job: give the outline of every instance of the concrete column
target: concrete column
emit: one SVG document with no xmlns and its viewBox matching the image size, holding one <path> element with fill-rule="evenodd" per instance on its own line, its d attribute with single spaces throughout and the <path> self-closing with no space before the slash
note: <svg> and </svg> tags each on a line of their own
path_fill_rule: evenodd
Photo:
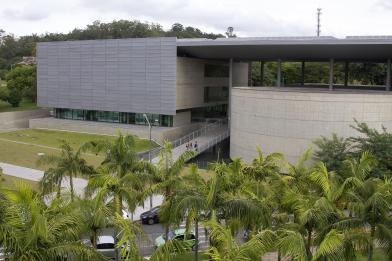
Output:
<svg viewBox="0 0 392 261">
<path fill-rule="evenodd" d="M 304 86 L 305 80 L 305 61 L 302 61 L 301 66 L 301 86 Z"/>
<path fill-rule="evenodd" d="M 260 61 L 260 86 L 263 86 L 264 84 L 264 62 L 262 61 Z"/>
<path fill-rule="evenodd" d="M 387 69 L 386 78 L 387 76 L 386 81 L 386 90 L 389 91 L 390 91 L 391 87 L 391 60 L 390 57 L 387 61 Z"/>
<path fill-rule="evenodd" d="M 348 85 L 349 69 L 349 62 L 347 61 L 345 61 L 344 74 L 344 86 L 347 87 Z"/>
<path fill-rule="evenodd" d="M 277 69 L 277 87 L 281 87 L 281 77 L 282 67 L 282 63 L 281 59 L 278 60 Z"/>
<path fill-rule="evenodd" d="M 251 86 L 249 87 L 253 86 L 252 77 L 252 62 L 249 62 L 248 65 L 248 86 Z"/>
<path fill-rule="evenodd" d="M 228 112 L 228 122 L 229 122 L 228 126 L 230 126 L 231 112 L 231 104 L 232 96 L 233 78 L 233 60 L 234 59 L 230 58 L 229 63 L 229 95 Z"/>
<path fill-rule="evenodd" d="M 329 90 L 332 91 L 333 89 L 333 82 L 334 70 L 333 66 L 334 68 L 334 60 L 332 57 L 330 60 L 329 70 L 330 68 L 329 73 Z"/>
</svg>

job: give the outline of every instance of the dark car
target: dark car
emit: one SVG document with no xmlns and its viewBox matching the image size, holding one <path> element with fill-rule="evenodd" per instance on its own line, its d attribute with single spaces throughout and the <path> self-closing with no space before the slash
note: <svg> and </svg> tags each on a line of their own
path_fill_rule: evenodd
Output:
<svg viewBox="0 0 392 261">
<path fill-rule="evenodd" d="M 140 215 L 140 219 L 142 223 L 143 224 L 147 224 L 151 225 L 157 223 L 159 223 L 159 212 L 160 208 L 161 207 L 157 206 L 148 211 L 143 213 Z"/>
</svg>

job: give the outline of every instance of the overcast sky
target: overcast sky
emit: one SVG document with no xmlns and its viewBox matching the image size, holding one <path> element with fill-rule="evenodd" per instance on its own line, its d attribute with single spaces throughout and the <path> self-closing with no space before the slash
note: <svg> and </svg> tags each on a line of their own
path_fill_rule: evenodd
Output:
<svg viewBox="0 0 392 261">
<path fill-rule="evenodd" d="M 314 35 L 316 30 L 316 7 L 322 7 L 323 13 L 321 17 L 322 35 L 330 35 L 340 37 L 348 35 L 392 35 L 392 0 L 0 0 L 0 28 L 6 31 L 19 36 L 33 33 L 58 32 L 68 32 L 74 28 L 82 28 L 96 20 L 106 22 L 123 19 L 147 21 L 159 23 L 166 29 L 176 22 L 196 27 L 208 32 L 223 33 L 228 26 L 233 26 L 238 36 L 279 36 Z"/>
</svg>

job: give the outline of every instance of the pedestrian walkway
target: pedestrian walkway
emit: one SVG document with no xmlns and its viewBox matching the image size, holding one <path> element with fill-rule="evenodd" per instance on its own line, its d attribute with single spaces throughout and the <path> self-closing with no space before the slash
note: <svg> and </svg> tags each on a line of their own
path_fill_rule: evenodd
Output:
<svg viewBox="0 0 392 261">
<path fill-rule="evenodd" d="M 229 137 L 229 130 L 228 125 L 226 120 L 219 120 L 211 124 L 208 124 L 199 129 L 188 134 L 178 139 L 170 142 L 173 144 L 173 149 L 172 153 L 173 157 L 173 161 L 177 160 L 182 154 L 189 150 L 196 152 L 196 155 L 201 153 L 211 148 L 220 142 L 224 140 Z M 150 161 L 156 165 L 159 161 L 159 154 L 162 148 L 157 148 L 153 150 L 143 154 L 141 157 L 146 160 L 152 159 Z M 187 148 L 188 143 L 193 145 L 191 149 Z M 198 146 L 197 149 L 193 147 L 196 142 Z"/>
<path fill-rule="evenodd" d="M 22 167 L 10 164 L 0 162 L 0 167 L 5 175 L 13 176 L 16 177 L 36 182 L 40 181 L 44 175 L 44 171 L 28 168 Z M 87 186 L 88 180 L 81 178 L 73 178 L 74 188 L 75 194 L 82 197 L 84 194 L 85 187 Z M 140 214 L 150 209 L 150 199 L 146 199 L 143 205 L 139 206 L 131 216 L 129 213 L 129 218 L 133 218 L 135 221 L 140 219 Z M 163 200 L 163 196 L 157 195 L 153 197 L 152 203 L 153 207 L 161 205 Z M 62 182 L 62 187 L 68 190 L 70 189 L 69 182 L 68 178 L 65 178 Z"/>
</svg>

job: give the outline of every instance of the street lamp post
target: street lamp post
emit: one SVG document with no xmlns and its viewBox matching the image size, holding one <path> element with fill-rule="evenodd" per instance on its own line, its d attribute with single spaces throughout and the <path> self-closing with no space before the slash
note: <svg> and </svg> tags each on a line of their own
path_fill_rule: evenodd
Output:
<svg viewBox="0 0 392 261">
<path fill-rule="evenodd" d="M 152 138 L 151 133 L 152 129 L 152 126 L 146 114 L 143 114 L 143 116 L 148 124 L 149 126 L 149 140 L 151 144 Z M 151 155 L 149 152 L 149 160 L 151 164 Z"/>
<path fill-rule="evenodd" d="M 149 139 L 151 145 L 152 136 L 151 138 L 151 136 L 152 126 L 146 114 L 143 114 L 143 116 L 148 124 L 149 126 Z M 153 197 L 151 194 L 150 199 L 150 209 L 152 209 L 153 205 Z M 149 161 L 151 164 L 151 152 L 148 153 L 149 157 Z"/>
</svg>

